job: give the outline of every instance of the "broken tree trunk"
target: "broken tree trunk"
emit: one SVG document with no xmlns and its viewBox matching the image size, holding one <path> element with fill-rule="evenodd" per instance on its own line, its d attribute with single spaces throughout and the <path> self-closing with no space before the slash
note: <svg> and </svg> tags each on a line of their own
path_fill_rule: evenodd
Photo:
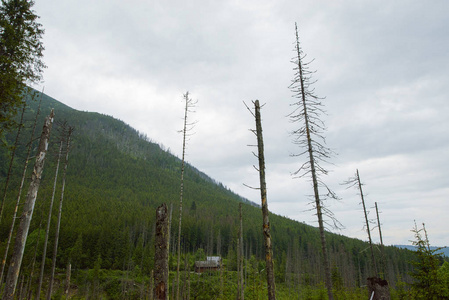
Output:
<svg viewBox="0 0 449 300">
<path fill-rule="evenodd" d="M 156 222 L 155 245 L 155 253 L 154 260 L 155 258 L 154 273 L 154 299 L 159 300 L 163 300 L 168 299 L 168 251 L 169 243 L 168 239 L 169 235 L 168 228 L 168 213 L 166 204 L 165 203 L 157 208 L 156 213 Z"/>
<path fill-rule="evenodd" d="M 271 237 L 269 219 L 269 214 L 267 200 L 266 185 L 265 172 L 264 149 L 262 130 L 260 111 L 260 105 L 257 99 L 254 104 L 255 104 L 256 132 L 258 144 L 258 152 L 260 183 L 261 200 L 262 204 L 263 224 L 263 233 L 265 245 L 265 256 L 267 275 L 268 297 L 269 300 L 273 300 L 276 299 L 275 292 L 275 282 L 273 261 L 272 259 L 273 255 L 271 241 Z"/>
<path fill-rule="evenodd" d="M 7 277 L 3 296 L 3 300 L 13 300 L 15 291 L 20 270 L 26 242 L 31 221 L 37 196 L 39 188 L 41 177 L 43 170 L 48 147 L 48 143 L 54 118 L 54 110 L 52 109 L 50 114 L 45 120 L 38 148 L 38 151 L 29 189 L 23 209 L 23 211 L 17 233 L 13 252 Z"/>
<path fill-rule="evenodd" d="M 383 279 L 375 277 L 371 277 L 367 279 L 367 284 L 369 295 L 369 299 L 372 300 L 390 300 L 390 295 L 388 283 L 386 280 L 381 280 Z"/>
</svg>

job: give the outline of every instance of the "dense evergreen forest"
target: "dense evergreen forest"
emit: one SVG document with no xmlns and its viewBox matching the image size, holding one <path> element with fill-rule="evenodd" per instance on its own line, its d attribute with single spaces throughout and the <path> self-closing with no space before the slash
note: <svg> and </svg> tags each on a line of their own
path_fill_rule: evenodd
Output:
<svg viewBox="0 0 449 300">
<path fill-rule="evenodd" d="M 150 284 L 154 252 L 155 208 L 164 203 L 173 208 L 172 224 L 177 224 L 181 162 L 162 146 L 123 122 L 102 114 L 75 110 L 43 94 L 37 132 L 53 107 L 55 112 L 55 123 L 51 136 L 49 150 L 25 251 L 21 280 L 26 283 L 33 271 L 35 278 L 38 273 L 58 151 L 58 128 L 63 120 L 75 128 L 67 173 L 57 260 L 58 275 L 62 282 L 67 264 L 71 263 L 73 275 L 71 291 L 80 297 L 95 293 L 110 299 L 136 299 L 149 297 L 143 287 Z M 259 206 L 239 196 L 192 166 L 187 164 L 184 179 L 184 204 L 182 228 L 183 270 L 193 270 L 194 261 L 208 255 L 223 256 L 225 285 L 212 275 L 202 277 L 191 275 L 191 298 L 235 298 L 236 275 L 232 272 L 237 269 L 236 244 L 239 223 L 238 206 L 243 201 L 243 238 L 245 261 L 246 299 L 264 299 L 264 256 L 261 210 Z M 325 297 L 318 228 L 273 214 L 270 217 L 278 299 L 290 299 L 290 295 L 303 295 L 305 299 Z M 359 299 L 343 295 L 362 293 L 368 277 L 375 276 L 366 242 L 327 232 L 327 237 L 334 287 L 342 295 L 339 299 Z M 38 101 L 29 100 L 24 119 L 24 126 L 14 162 L 12 180 L 9 185 L 0 231 L 0 254 L 4 253 L 14 209 L 16 195 L 32 125 L 38 108 Z M 414 254 L 409 250 L 388 246 L 383 260 L 380 251 L 376 251 L 380 272 L 389 282 L 391 288 L 401 290 L 410 279 Z M 3 188 L 8 171 L 10 152 L 5 148 L 0 148 L 0 184 Z M 170 259 L 170 271 L 176 270 L 176 248 L 177 226 L 171 226 Z M 53 244 L 57 210 L 55 205 L 53 214 L 49 245 Z M 17 132 L 9 132 L 5 138 L 12 145 Z M 51 266 L 52 250 L 48 247 L 46 265 Z"/>
</svg>

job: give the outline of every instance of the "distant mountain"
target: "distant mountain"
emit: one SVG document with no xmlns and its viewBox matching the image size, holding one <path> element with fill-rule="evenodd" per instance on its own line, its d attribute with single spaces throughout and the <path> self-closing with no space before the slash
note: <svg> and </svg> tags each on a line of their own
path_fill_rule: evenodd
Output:
<svg viewBox="0 0 449 300">
<path fill-rule="evenodd" d="M 178 232 L 180 176 L 181 161 L 159 144 L 123 122 L 103 114 L 75 110 L 44 94 L 36 133 L 40 133 L 44 117 L 50 113 L 51 108 L 55 108 L 55 124 L 51 134 L 50 145 L 33 218 L 24 263 L 31 263 L 35 244 L 43 234 L 40 228 L 45 228 L 52 191 L 59 134 L 60 122 L 65 121 L 75 128 L 67 173 L 58 256 L 58 264 L 61 269 L 71 260 L 73 268 L 93 268 L 96 261 L 100 261 L 103 269 L 138 269 L 148 273 L 152 269 L 154 248 L 153 239 L 156 207 L 163 203 L 173 207 L 171 232 L 171 251 Z M 227 259 L 227 270 L 236 269 L 236 243 L 238 228 L 238 205 L 243 202 L 243 224 L 245 255 L 263 261 L 264 255 L 261 212 L 259 208 L 192 166 L 187 164 L 185 173 L 182 226 L 182 251 L 192 253 L 202 248 L 207 255 L 220 255 Z M 288 274 L 298 272 L 312 284 L 319 284 L 323 277 L 320 254 L 321 250 L 318 229 L 271 213 L 270 219 L 277 280 L 284 281 Z M 366 242 L 336 234 L 328 233 L 326 237 L 334 275 L 343 277 L 348 286 L 359 286 L 365 284 L 359 280 L 373 275 L 373 271 L 370 254 Z M 37 109 L 37 102 L 29 101 L 30 106 L 25 116 L 25 126 L 14 164 L 13 175 L 0 228 L 0 252 L 2 254 L 9 230 L 9 224 L 14 206 L 17 188 L 32 125 Z M 386 270 L 390 279 L 405 278 L 411 267 L 409 263 L 414 257 L 411 251 L 385 246 Z M 5 181 L 9 162 L 7 150 L 0 147 L 0 187 Z M 16 133 L 9 133 L 6 138 L 12 145 Z M 53 217 L 57 215 L 58 205 L 54 205 Z M 376 258 L 380 260 L 380 252 L 376 248 Z M 59 186 L 55 201 L 59 201 Z M 47 254 L 51 260 L 51 250 Z"/>
<path fill-rule="evenodd" d="M 433 250 L 440 248 L 443 248 L 441 249 L 440 249 L 439 253 L 441 253 L 445 256 L 449 258 L 449 248 L 447 247 L 435 247 L 431 246 L 430 248 Z M 416 247 L 411 245 L 394 245 L 394 246 L 399 248 L 406 249 L 413 251 L 416 251 Z"/>
</svg>

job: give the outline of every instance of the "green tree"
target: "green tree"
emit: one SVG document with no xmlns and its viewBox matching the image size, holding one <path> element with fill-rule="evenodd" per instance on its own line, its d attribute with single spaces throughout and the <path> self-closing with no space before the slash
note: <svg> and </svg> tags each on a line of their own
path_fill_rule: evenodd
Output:
<svg viewBox="0 0 449 300">
<path fill-rule="evenodd" d="M 410 275 L 416 280 L 412 284 L 412 288 L 416 295 L 416 299 L 425 299 L 429 300 L 438 299 L 449 299 L 449 297 L 444 295 L 444 291 L 442 288 L 442 278 L 440 278 L 438 271 L 442 254 L 437 252 L 442 248 L 437 248 L 431 249 L 426 229 L 423 222 L 423 227 L 419 230 L 416 224 L 412 230 L 416 239 L 411 243 L 417 248 L 416 253 L 416 260 L 412 262 L 414 269 Z"/>
<path fill-rule="evenodd" d="M 438 269 L 438 276 L 440 280 L 441 291 L 442 296 L 446 297 L 445 298 L 445 299 L 449 299 L 449 262 L 447 261 L 445 261 L 442 266 Z"/>
<path fill-rule="evenodd" d="M 0 137 L 3 137 L 3 131 L 14 124 L 12 118 L 23 104 L 24 100 L 24 95 L 27 89 L 27 84 L 35 83 L 40 81 L 42 77 L 42 71 L 46 67 L 42 60 L 44 47 L 41 40 L 44 32 L 42 25 L 36 22 L 39 17 L 35 13 L 31 8 L 34 4 L 34 1 L 20 0 L 1 0 L 0 13 L 0 125 Z"/>
</svg>

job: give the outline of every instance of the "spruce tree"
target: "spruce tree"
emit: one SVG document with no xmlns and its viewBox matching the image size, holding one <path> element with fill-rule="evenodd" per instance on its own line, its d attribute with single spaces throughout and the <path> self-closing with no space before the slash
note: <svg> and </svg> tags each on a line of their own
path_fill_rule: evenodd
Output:
<svg viewBox="0 0 449 300">
<path fill-rule="evenodd" d="M 42 36 L 44 32 L 42 25 L 37 22 L 38 17 L 32 9 L 35 1 L 23 0 L 1 0 L 0 11 L 0 139 L 3 135 L 3 131 L 11 127 L 14 123 L 13 118 L 17 111 L 24 103 L 24 96 L 28 90 L 27 85 L 39 82 L 42 76 L 42 71 L 46 67 L 42 60 L 44 47 L 42 41 Z"/>
<path fill-rule="evenodd" d="M 449 299 L 448 295 L 445 296 L 442 288 L 441 279 L 438 272 L 442 254 L 438 252 L 442 249 L 440 248 L 431 248 L 426 229 L 425 228 L 425 224 L 423 223 L 423 227 L 419 230 L 415 222 L 415 227 L 411 230 L 414 234 L 415 240 L 411 242 L 416 248 L 416 259 L 412 262 L 414 269 L 410 275 L 414 278 L 414 282 L 412 284 L 412 288 L 416 294 L 416 299 L 427 299 L 431 300 L 435 299 Z"/>
</svg>

